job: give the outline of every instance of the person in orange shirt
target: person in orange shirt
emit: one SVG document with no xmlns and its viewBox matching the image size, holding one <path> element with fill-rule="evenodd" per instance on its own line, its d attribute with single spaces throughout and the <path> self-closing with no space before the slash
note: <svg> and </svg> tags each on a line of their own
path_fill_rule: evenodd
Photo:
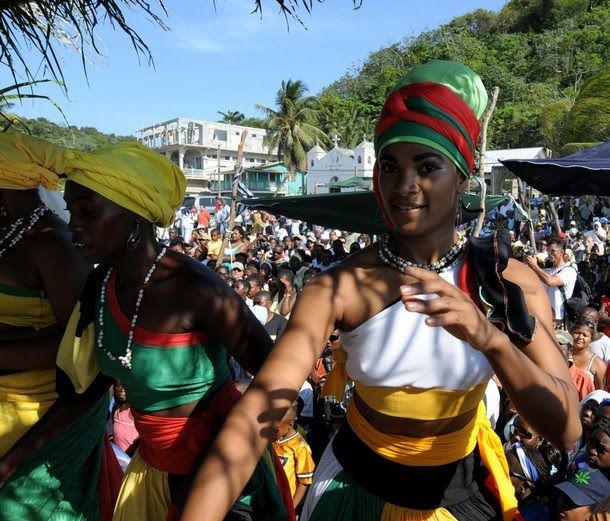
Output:
<svg viewBox="0 0 610 521">
<path fill-rule="evenodd" d="M 580 400 L 595 390 L 594 384 L 590 377 L 581 369 L 574 364 L 571 358 L 571 352 L 573 340 L 571 335 L 566 330 L 556 330 L 555 334 L 557 341 L 568 364 L 571 378 L 578 393 Z"/>
<path fill-rule="evenodd" d="M 295 509 L 300 505 L 309 486 L 312 482 L 315 465 L 312 456 L 311 450 L 307 442 L 295 428 L 296 416 L 296 410 L 294 404 L 288 409 L 284 417 L 275 430 L 274 440 L 272 446 L 279 459 L 288 478 Z"/>
</svg>

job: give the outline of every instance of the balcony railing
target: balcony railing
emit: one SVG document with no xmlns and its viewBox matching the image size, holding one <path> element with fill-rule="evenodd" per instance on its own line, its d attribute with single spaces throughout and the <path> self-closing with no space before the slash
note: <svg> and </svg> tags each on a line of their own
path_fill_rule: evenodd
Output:
<svg viewBox="0 0 610 521">
<path fill-rule="evenodd" d="M 244 185 L 252 192 L 273 193 L 273 194 L 278 193 L 278 189 L 282 189 L 282 185 L 279 183 L 266 180 L 261 180 L 257 181 L 244 181 Z M 223 180 L 220 185 L 220 190 L 224 192 L 232 189 L 230 180 Z M 210 184 L 210 189 L 213 193 L 218 190 L 218 180 L 213 179 L 211 175 Z M 285 193 L 287 188 L 286 185 L 279 193 Z"/>
</svg>

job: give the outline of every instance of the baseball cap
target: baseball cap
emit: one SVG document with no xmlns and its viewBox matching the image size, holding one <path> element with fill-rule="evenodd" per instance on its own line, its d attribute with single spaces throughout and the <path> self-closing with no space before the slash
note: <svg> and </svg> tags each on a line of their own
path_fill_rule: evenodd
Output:
<svg viewBox="0 0 610 521">
<path fill-rule="evenodd" d="M 292 240 L 298 240 L 302 241 L 302 237 L 299 235 L 294 235 L 293 237 L 292 235 Z"/>
<path fill-rule="evenodd" d="M 578 469 L 568 480 L 554 486 L 565 494 L 575 505 L 579 506 L 596 505 L 605 499 L 610 493 L 610 481 L 597 469 L 590 468 L 586 465 L 581 465 Z"/>
<path fill-rule="evenodd" d="M 235 270 L 244 271 L 244 267 L 243 263 L 239 262 L 233 262 L 231 268 L 233 270 Z"/>
</svg>

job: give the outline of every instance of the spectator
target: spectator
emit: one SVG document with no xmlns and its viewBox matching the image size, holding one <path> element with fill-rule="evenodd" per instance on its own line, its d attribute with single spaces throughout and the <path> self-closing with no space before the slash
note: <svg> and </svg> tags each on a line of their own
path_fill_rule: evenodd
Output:
<svg viewBox="0 0 610 521">
<path fill-rule="evenodd" d="M 540 279 L 547 287 L 547 291 L 553 312 L 553 317 L 557 325 L 563 326 L 566 317 L 565 313 L 564 304 L 565 300 L 570 298 L 573 292 L 577 274 L 575 268 L 566 266 L 564 261 L 565 245 L 564 241 L 556 238 L 549 241 L 549 246 L 548 250 L 551 267 L 546 269 L 540 268 L 534 256 L 525 256 L 526 261 Z"/>
<path fill-rule="evenodd" d="M 579 317 L 590 322 L 594 325 L 593 337 L 589 347 L 593 353 L 597 354 L 607 365 L 610 360 L 610 338 L 598 330 L 600 314 L 595 308 L 587 307 L 580 312 Z"/>
<path fill-rule="evenodd" d="M 274 341 L 281 336 L 286 328 L 287 320 L 281 315 L 271 311 L 272 299 L 271 294 L 267 291 L 260 291 L 257 295 L 253 297 L 253 301 L 254 305 L 261 306 L 267 310 L 267 317 L 265 322 L 263 323 L 266 330 Z"/>
<path fill-rule="evenodd" d="M 315 467 L 311 453 L 311 449 L 303 437 L 296 431 L 294 427 L 296 420 L 296 411 L 293 404 L 288 410 L 276 429 L 274 437 L 273 447 L 281 462 L 289 482 L 291 492 L 295 508 L 299 507 L 306 494 L 307 489 L 312 482 L 314 469 Z"/>
<path fill-rule="evenodd" d="M 610 483 L 602 473 L 598 470 L 584 466 L 578 470 L 570 479 L 554 486 L 561 492 L 558 499 L 557 506 L 559 518 L 571 521 L 587 521 L 594 508 L 606 498 L 610 493 Z"/>
</svg>

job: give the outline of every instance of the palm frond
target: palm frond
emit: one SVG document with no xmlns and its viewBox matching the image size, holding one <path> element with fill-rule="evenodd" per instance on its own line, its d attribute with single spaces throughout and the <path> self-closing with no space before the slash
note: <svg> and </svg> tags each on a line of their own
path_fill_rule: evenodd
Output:
<svg viewBox="0 0 610 521">
<path fill-rule="evenodd" d="M 35 73 L 30 68 L 31 60 L 22 54 L 22 48 L 32 49 L 39 54 L 43 65 L 54 79 L 63 81 L 63 74 L 60 61 L 57 56 L 58 48 L 66 45 L 79 50 L 83 67 L 86 73 L 86 49 L 91 48 L 96 53 L 100 53 L 96 41 L 96 30 L 103 21 L 122 31 L 129 39 L 139 59 L 143 56 L 151 65 L 153 61 L 148 45 L 128 23 L 125 14 L 126 8 L 142 14 L 162 29 L 168 29 L 162 19 L 168 15 L 162 0 L 155 0 L 156 9 L 149 0 L 33 0 L 0 0 L 0 63 L 9 67 L 17 83 L 17 67 L 21 68 L 26 78 L 30 80 L 35 79 Z"/>
</svg>

